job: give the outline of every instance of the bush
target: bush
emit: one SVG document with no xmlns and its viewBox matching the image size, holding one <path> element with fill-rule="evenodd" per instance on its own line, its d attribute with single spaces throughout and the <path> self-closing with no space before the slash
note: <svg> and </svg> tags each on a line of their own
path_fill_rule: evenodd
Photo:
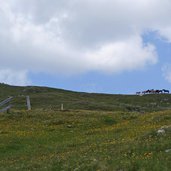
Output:
<svg viewBox="0 0 171 171">
<path fill-rule="evenodd" d="M 117 123 L 117 122 L 114 118 L 107 116 L 105 116 L 103 120 L 106 125 L 113 125 Z"/>
</svg>

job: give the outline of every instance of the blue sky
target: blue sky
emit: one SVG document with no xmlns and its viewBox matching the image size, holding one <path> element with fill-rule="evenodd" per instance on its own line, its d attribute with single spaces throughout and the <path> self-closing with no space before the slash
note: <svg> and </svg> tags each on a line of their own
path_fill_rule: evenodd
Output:
<svg viewBox="0 0 171 171">
<path fill-rule="evenodd" d="M 171 85 L 163 76 L 162 67 L 167 64 L 171 63 L 171 44 L 165 40 L 158 37 L 157 33 L 152 32 L 143 36 L 144 43 L 149 42 L 155 45 L 157 50 L 159 60 L 158 63 L 152 66 L 144 68 L 138 71 L 133 71 L 116 74 L 107 74 L 95 72 L 91 72 L 86 74 L 84 74 L 77 76 L 64 76 L 58 75 L 54 76 L 43 74 L 31 74 L 30 77 L 32 81 L 35 85 L 40 85 L 49 86 L 66 89 L 77 91 L 90 92 L 108 93 L 115 94 L 133 94 L 137 91 L 142 91 L 148 89 L 170 89 Z"/>
<path fill-rule="evenodd" d="M 0 70 L 0 82 L 16 85 L 31 85 L 46 86 L 78 91 L 119 94 L 133 94 L 137 91 L 149 89 L 170 89 L 171 83 L 171 20 L 171 2 L 168 0 L 138 0 L 90 0 L 56 0 L 41 0 L 37 1 L 33 0 L 0 0 L 0 57 L 1 61 Z"/>
</svg>

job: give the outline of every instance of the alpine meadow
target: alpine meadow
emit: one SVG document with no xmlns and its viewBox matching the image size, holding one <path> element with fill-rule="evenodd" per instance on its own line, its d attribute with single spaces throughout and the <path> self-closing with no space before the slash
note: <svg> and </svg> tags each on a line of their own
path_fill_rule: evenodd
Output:
<svg viewBox="0 0 171 171">
<path fill-rule="evenodd" d="M 77 170 L 81 171 L 85 170 L 118 171 L 122 170 L 125 171 L 142 170 L 157 171 L 169 171 L 171 167 L 171 94 L 152 94 L 140 96 L 134 95 L 114 95 L 87 93 L 82 93 L 44 87 L 23 87 L 11 86 L 4 84 L 0 84 L 0 93 L 1 101 L 10 95 L 14 98 L 10 103 L 13 107 L 6 112 L 0 113 L 0 170 L 65 170 Z M 32 110 L 28 111 L 25 96 L 29 94 L 32 107 Z M 63 110 L 61 110 L 61 104 L 63 104 Z"/>
</svg>

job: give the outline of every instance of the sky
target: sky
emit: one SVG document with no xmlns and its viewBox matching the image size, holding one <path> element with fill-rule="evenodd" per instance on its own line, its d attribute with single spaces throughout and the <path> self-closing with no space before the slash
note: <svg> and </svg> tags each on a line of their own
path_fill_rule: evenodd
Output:
<svg viewBox="0 0 171 171">
<path fill-rule="evenodd" d="M 138 91 L 149 89 L 170 89 L 171 85 L 171 0 L 86 0 L 4 0 L 0 0 L 0 81 L 7 84 L 24 86 L 29 85 L 46 86 L 78 91 L 117 94 L 133 94 Z"/>
</svg>

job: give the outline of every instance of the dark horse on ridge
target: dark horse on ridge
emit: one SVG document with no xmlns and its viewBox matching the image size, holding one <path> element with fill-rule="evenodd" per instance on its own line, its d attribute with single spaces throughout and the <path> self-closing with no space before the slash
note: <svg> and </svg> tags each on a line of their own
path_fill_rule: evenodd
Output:
<svg viewBox="0 0 171 171">
<path fill-rule="evenodd" d="M 163 89 L 162 90 L 163 93 L 168 93 L 169 94 L 170 93 L 169 90 Z"/>
</svg>

